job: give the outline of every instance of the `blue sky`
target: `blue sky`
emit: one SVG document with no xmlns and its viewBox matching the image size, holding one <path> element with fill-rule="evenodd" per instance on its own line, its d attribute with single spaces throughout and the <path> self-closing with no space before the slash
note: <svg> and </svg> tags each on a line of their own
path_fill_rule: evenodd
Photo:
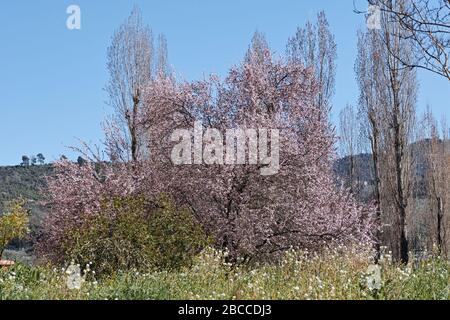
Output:
<svg viewBox="0 0 450 320">
<path fill-rule="evenodd" d="M 229 1 L 195 0 L 139 1 L 119 0 L 115 1 L 101 0 L 42 0 L 38 1 L 16 0 L 1 3 L 0 11 L 0 165 L 18 165 L 23 154 L 32 155 L 42 152 L 51 162 L 63 154 L 75 159 L 75 154 L 66 147 L 78 144 L 77 137 L 92 143 L 98 143 L 102 137 L 100 122 L 112 110 L 105 104 L 106 96 L 103 90 L 108 78 L 106 67 L 106 50 L 114 30 L 126 19 L 135 3 L 142 8 L 144 20 L 151 26 L 155 34 L 164 33 L 168 40 L 170 63 L 180 77 L 191 80 L 212 72 L 224 75 L 231 65 L 238 63 L 242 59 L 254 31 L 258 30 L 265 33 L 273 51 L 283 55 L 287 39 L 309 19 L 314 19 L 317 12 L 324 9 L 328 17 L 338 45 L 338 61 L 336 94 L 334 100 L 334 117 L 347 102 L 356 103 L 357 91 L 353 68 L 356 51 L 356 30 L 364 27 L 364 18 L 353 13 L 353 0 L 333 1 L 329 0 L 303 1 L 285 0 L 271 1 L 265 0 Z M 446 113 L 449 105 L 450 93 L 448 81 L 420 71 L 419 109 L 429 103 L 437 114 Z M 81 7 L 82 29 L 69 31 L 66 27 L 66 8 L 73 3 Z M 357 4 L 364 9 L 365 0 L 357 0 Z"/>
</svg>

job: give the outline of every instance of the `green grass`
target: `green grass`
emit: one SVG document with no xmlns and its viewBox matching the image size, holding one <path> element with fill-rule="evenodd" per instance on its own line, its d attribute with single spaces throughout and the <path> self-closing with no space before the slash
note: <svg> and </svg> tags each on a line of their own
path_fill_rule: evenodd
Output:
<svg viewBox="0 0 450 320">
<path fill-rule="evenodd" d="M 149 272 L 145 274 L 132 271 L 120 272 L 103 279 L 96 280 L 96 275 L 87 268 L 83 273 L 83 281 L 80 289 L 70 290 L 67 286 L 67 275 L 63 268 L 33 267 L 18 265 L 8 270 L 0 270 L 0 300 L 11 299 L 117 299 L 121 300 L 134 299 L 188 299 L 282 299 L 287 300 L 300 299 L 450 299 L 449 287 L 450 267 L 448 262 L 436 257 L 416 262 L 414 268 L 391 264 L 387 258 L 381 264 L 381 289 L 372 292 L 367 286 L 367 269 L 371 263 L 368 255 L 360 252 L 336 250 L 320 255 L 310 255 L 306 253 L 289 252 L 279 265 L 263 265 L 250 267 L 233 267 L 225 262 L 224 255 L 209 249 L 198 257 L 192 267 L 175 272 Z"/>
</svg>

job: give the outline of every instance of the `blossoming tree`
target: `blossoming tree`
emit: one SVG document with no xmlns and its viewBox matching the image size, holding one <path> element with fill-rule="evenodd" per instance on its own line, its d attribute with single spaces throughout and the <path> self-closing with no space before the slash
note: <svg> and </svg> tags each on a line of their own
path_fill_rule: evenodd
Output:
<svg viewBox="0 0 450 320">
<path fill-rule="evenodd" d="M 289 248 L 306 248 L 316 250 L 328 245 L 370 241 L 373 209 L 359 205 L 347 191 L 336 187 L 331 168 L 333 158 L 335 137 L 323 115 L 324 110 L 314 103 L 318 90 L 313 71 L 297 63 L 276 61 L 267 49 L 262 52 L 251 52 L 242 64 L 231 69 L 227 77 L 222 80 L 213 76 L 201 81 L 180 83 L 168 78 L 157 79 L 148 86 L 139 117 L 140 125 L 148 131 L 151 148 L 149 159 L 131 163 L 102 164 L 88 163 L 81 166 L 65 162 L 57 165 L 56 174 L 49 182 L 50 213 L 46 225 L 46 251 L 58 251 L 58 243 L 64 242 L 64 235 L 74 225 L 81 223 L 85 217 L 99 212 L 102 200 L 116 196 L 143 195 L 150 200 L 157 198 L 161 192 L 169 193 L 181 205 L 189 207 L 198 221 L 214 239 L 217 247 L 228 250 L 232 261 L 239 257 L 246 258 L 270 259 Z M 174 141 L 173 135 L 176 130 L 194 128 L 193 134 L 186 137 L 193 146 L 182 156 L 192 161 L 182 164 L 173 162 L 173 147 L 180 141 Z M 255 129 L 256 135 L 246 137 L 244 142 L 233 139 L 221 148 L 217 133 L 224 135 L 230 129 L 240 130 Z M 276 171 L 263 174 L 273 163 L 268 162 L 276 151 L 279 155 Z M 247 153 L 244 158 L 234 153 L 240 142 Z M 216 134 L 208 134 L 207 128 L 216 128 Z M 249 152 L 256 146 L 260 146 L 257 154 Z M 195 130 L 195 123 L 201 123 L 201 127 Z"/>
<path fill-rule="evenodd" d="M 270 256 L 291 247 L 318 249 L 326 244 L 370 241 L 372 209 L 361 207 L 347 191 L 336 188 L 331 170 L 335 138 L 322 114 L 323 110 L 313 103 L 318 92 L 313 71 L 293 62 L 274 61 L 269 51 L 265 49 L 263 58 L 255 53 L 255 59 L 249 58 L 241 65 L 232 69 L 224 81 L 214 77 L 198 82 L 177 84 L 169 80 L 156 81 L 148 88 L 142 120 L 152 136 L 151 161 L 145 164 L 148 168 L 144 171 L 156 176 L 160 190 L 169 191 L 179 201 L 190 206 L 197 218 L 217 240 L 218 246 L 228 249 L 232 256 L 255 257 Z M 208 135 L 206 129 L 213 127 L 223 133 L 231 128 L 245 130 L 251 128 L 275 129 L 280 131 L 279 141 L 263 135 L 259 130 L 256 140 L 267 139 L 273 152 L 277 142 L 280 161 L 278 170 L 275 174 L 261 175 L 261 169 L 270 164 L 265 161 L 269 150 L 259 150 L 260 161 L 252 162 L 250 150 L 254 145 L 250 136 L 246 141 L 245 146 L 248 153 L 245 162 L 231 164 L 223 159 L 215 137 Z M 170 156 L 174 146 L 172 135 L 175 129 L 194 127 L 200 120 L 204 128 L 190 136 L 193 140 L 192 154 L 187 154 L 191 164 L 175 165 Z M 200 149 L 200 155 L 212 157 L 210 153 L 220 153 L 207 163 L 196 161 Z M 195 134 L 203 135 L 204 146 L 197 145 Z M 223 157 L 234 157 L 227 153 Z"/>
</svg>

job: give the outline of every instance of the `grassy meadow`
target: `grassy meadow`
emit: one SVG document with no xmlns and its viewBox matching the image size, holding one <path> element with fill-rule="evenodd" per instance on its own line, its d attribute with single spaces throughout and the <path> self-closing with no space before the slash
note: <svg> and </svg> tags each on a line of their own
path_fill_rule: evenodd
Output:
<svg viewBox="0 0 450 320">
<path fill-rule="evenodd" d="M 9 269 L 0 270 L 0 299 L 69 300 L 203 300 L 224 300 L 279 299 L 283 300 L 306 299 L 356 300 L 367 299 L 395 299 L 446 300 L 450 299 L 450 264 L 436 256 L 427 258 L 408 266 L 402 266 L 391 263 L 388 255 L 383 256 L 378 268 L 372 264 L 369 255 L 358 250 L 352 251 L 331 250 L 320 255 L 291 251 L 276 265 L 233 266 L 226 262 L 226 254 L 208 249 L 196 257 L 192 266 L 175 271 L 157 271 L 144 273 L 130 270 L 105 277 L 98 277 L 89 265 L 80 267 L 81 272 L 78 285 L 73 286 L 70 282 L 69 268 L 33 267 L 19 264 Z"/>
</svg>

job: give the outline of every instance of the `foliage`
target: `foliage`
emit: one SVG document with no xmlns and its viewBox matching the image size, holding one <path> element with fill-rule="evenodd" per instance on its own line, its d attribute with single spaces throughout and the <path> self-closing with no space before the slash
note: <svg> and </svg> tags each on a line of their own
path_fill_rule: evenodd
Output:
<svg viewBox="0 0 450 320">
<path fill-rule="evenodd" d="M 318 253 L 288 251 L 282 261 L 277 265 L 265 264 L 251 268 L 243 266 L 233 267 L 226 262 L 227 253 L 208 249 L 197 257 L 193 266 L 176 271 L 166 271 L 146 273 L 140 273 L 135 270 L 121 273 L 98 281 L 87 266 L 82 274 L 82 284 L 80 290 L 68 290 L 67 285 L 67 275 L 64 269 L 54 269 L 43 267 L 28 267 L 19 265 L 7 270 L 0 270 L 0 300 L 11 299 L 96 299 L 100 300 L 153 299 L 174 299 L 178 300 L 191 299 L 288 299 L 418 299 L 423 300 L 450 299 L 450 266 L 448 262 L 436 256 L 417 261 L 415 266 L 403 266 L 391 263 L 389 257 L 384 256 L 380 263 L 381 269 L 381 289 L 375 292 L 366 286 L 367 271 L 371 263 L 367 250 L 341 248 Z"/>
<path fill-rule="evenodd" d="M 202 250 L 210 241 L 206 234 L 193 216 L 189 209 L 185 208 L 177 208 L 173 202 L 167 195 L 163 195 L 160 200 L 158 208 L 153 212 L 149 221 L 149 231 L 153 244 L 156 249 L 155 264 L 159 269 L 177 269 L 182 266 L 188 265 L 192 262 L 192 258 Z"/>
<path fill-rule="evenodd" d="M 146 202 L 145 198 L 134 196 L 117 197 L 112 200 L 104 200 L 99 211 L 91 213 L 83 217 L 83 221 L 66 229 L 64 233 L 60 235 L 58 244 L 54 245 L 50 254 L 54 261 L 61 264 L 71 260 L 79 262 L 83 265 L 92 263 L 97 274 L 113 274 L 120 270 L 136 269 L 140 270 L 165 269 L 174 269 L 179 268 L 190 263 L 192 256 L 198 253 L 207 243 L 207 239 L 202 229 L 194 220 L 189 210 L 182 208 L 177 208 L 167 196 L 161 197 L 156 208 Z M 56 251 L 59 255 L 53 255 Z"/>
<path fill-rule="evenodd" d="M 155 262 L 154 250 L 145 215 L 143 199 L 129 197 L 127 198 L 116 198 L 110 201 L 105 201 L 98 213 L 89 216 L 77 227 L 68 229 L 62 240 L 59 250 L 62 252 L 61 261 L 77 261 L 84 265 L 91 262 L 95 265 L 95 271 L 100 274 L 111 274 L 119 270 L 127 270 L 135 268 L 151 269 Z"/>
<path fill-rule="evenodd" d="M 13 240 L 19 238 L 23 238 L 29 231 L 28 227 L 29 223 L 29 212 L 24 208 L 25 202 L 24 200 L 15 200 L 10 203 L 8 207 L 8 212 L 4 215 L 0 217 L 0 259 L 2 255 L 4 250 L 9 243 Z"/>
</svg>

